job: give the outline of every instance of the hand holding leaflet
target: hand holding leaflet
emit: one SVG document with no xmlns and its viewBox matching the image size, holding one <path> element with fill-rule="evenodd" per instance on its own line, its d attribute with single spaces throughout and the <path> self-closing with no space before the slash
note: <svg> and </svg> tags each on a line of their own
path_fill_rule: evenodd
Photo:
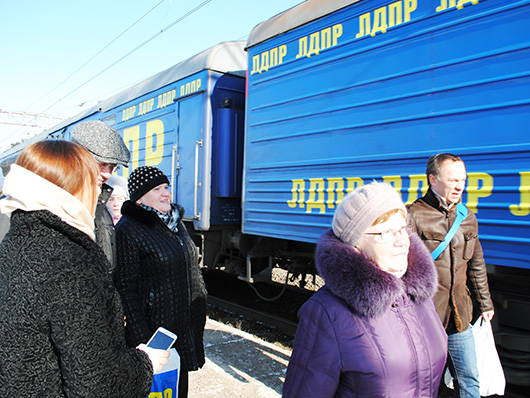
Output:
<svg viewBox="0 0 530 398">
<path fill-rule="evenodd" d="M 177 338 L 175 334 L 161 327 L 159 327 L 147 344 L 147 350 L 156 349 L 153 351 L 168 350 L 166 352 L 169 356 L 168 360 L 165 361 L 166 365 L 155 370 L 150 396 L 162 396 L 162 393 L 165 397 L 170 390 L 169 396 L 178 396 L 178 385 L 180 374 L 180 357 L 175 348 L 171 348 Z"/>
<path fill-rule="evenodd" d="M 169 358 L 169 350 L 178 337 L 175 334 L 160 326 L 149 340 L 147 344 L 141 344 L 136 348 L 145 352 L 148 356 L 153 366 L 153 372 L 156 373 L 160 371 L 164 365 L 168 364 Z"/>
</svg>

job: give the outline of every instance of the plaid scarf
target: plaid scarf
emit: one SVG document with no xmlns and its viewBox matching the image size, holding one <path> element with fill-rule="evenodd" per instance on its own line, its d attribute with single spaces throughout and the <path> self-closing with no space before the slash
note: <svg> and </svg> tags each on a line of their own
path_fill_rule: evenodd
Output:
<svg viewBox="0 0 530 398">
<path fill-rule="evenodd" d="M 157 210 L 149 206 L 143 205 L 145 204 L 140 204 L 140 206 L 149 211 L 155 212 L 164 223 L 172 232 L 177 233 L 178 231 L 178 223 L 180 215 L 176 205 L 172 203 L 171 205 L 171 209 L 166 215 Z"/>
</svg>

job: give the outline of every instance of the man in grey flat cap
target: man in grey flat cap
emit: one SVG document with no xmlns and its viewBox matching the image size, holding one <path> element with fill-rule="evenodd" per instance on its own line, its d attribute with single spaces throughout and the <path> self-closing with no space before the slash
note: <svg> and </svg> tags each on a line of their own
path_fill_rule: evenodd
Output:
<svg viewBox="0 0 530 398">
<path fill-rule="evenodd" d="M 116 130 L 105 123 L 101 121 L 95 121 L 87 121 L 76 124 L 71 132 L 72 141 L 85 147 L 94 157 L 99 164 L 100 168 L 100 173 L 98 180 L 101 185 L 101 193 L 98 199 L 95 216 L 95 228 L 96 242 L 103 250 L 111 265 L 109 272 L 113 271 L 115 264 L 116 252 L 113 220 L 106 208 L 106 204 L 114 189 L 105 183 L 111 176 L 113 171 L 119 163 L 127 168 L 130 157 L 130 153 L 123 140 Z"/>
</svg>

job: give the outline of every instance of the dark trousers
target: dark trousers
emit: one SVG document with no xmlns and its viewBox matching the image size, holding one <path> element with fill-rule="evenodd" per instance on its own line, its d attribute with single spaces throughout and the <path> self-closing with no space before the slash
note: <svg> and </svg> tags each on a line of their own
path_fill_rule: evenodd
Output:
<svg viewBox="0 0 530 398">
<path fill-rule="evenodd" d="M 188 378 L 189 380 L 188 372 L 182 369 L 181 369 L 179 377 L 178 396 L 178 398 L 187 398 L 188 392 L 188 383 L 189 385 Z"/>
</svg>

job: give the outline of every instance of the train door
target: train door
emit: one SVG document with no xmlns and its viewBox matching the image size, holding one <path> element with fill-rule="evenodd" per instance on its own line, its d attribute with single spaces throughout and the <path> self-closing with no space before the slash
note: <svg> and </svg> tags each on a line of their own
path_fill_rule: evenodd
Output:
<svg viewBox="0 0 530 398">
<path fill-rule="evenodd" d="M 202 169 L 200 166 L 200 158 L 202 158 L 203 149 L 202 130 L 202 95 L 196 95 L 179 101 L 177 108 L 177 134 L 176 141 L 177 145 L 176 152 L 176 173 L 174 198 L 175 202 L 184 207 L 186 220 L 200 220 L 201 216 L 200 197 L 201 193 Z"/>
</svg>

